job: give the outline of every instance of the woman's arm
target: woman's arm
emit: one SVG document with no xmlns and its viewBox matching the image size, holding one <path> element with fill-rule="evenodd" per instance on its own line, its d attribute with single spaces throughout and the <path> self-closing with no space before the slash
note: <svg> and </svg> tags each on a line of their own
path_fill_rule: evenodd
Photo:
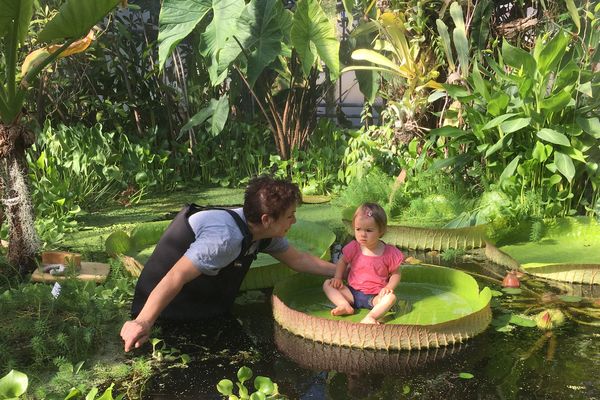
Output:
<svg viewBox="0 0 600 400">
<path fill-rule="evenodd" d="M 337 267 L 332 263 L 321 259 L 309 253 L 297 250 L 294 246 L 290 245 L 285 251 L 271 254 L 273 257 L 292 268 L 298 272 L 303 272 L 320 275 L 329 276 L 333 276 Z"/>
<path fill-rule="evenodd" d="M 177 262 L 152 291 L 149 296 L 143 308 L 135 319 L 125 322 L 121 330 L 120 334 L 124 342 L 124 350 L 127 352 L 133 348 L 139 348 L 144 342 L 148 340 L 151 328 L 160 314 L 181 290 L 186 283 L 196 278 L 201 274 L 189 258 L 183 256 Z"/>
</svg>

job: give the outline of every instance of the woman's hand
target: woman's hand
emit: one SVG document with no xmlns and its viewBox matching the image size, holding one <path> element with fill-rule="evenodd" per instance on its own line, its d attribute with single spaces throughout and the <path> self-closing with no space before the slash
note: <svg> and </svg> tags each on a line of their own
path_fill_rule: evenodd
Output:
<svg viewBox="0 0 600 400">
<path fill-rule="evenodd" d="M 120 335 L 124 342 L 124 351 L 127 352 L 134 348 L 138 348 L 149 339 L 151 324 L 144 322 L 135 320 L 131 320 L 125 322 L 121 330 Z"/>
<path fill-rule="evenodd" d="M 336 289 L 340 289 L 344 286 L 343 283 L 342 279 L 334 277 L 328 280 L 330 286 L 331 286 Z"/>
</svg>

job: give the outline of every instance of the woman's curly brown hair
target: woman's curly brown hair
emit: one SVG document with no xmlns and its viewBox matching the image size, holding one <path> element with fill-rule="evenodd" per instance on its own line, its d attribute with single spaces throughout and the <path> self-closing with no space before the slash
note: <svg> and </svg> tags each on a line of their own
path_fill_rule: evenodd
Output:
<svg viewBox="0 0 600 400">
<path fill-rule="evenodd" d="M 262 214 L 266 214 L 270 216 L 274 219 L 278 219 L 284 212 L 294 205 L 299 205 L 301 202 L 301 194 L 299 188 L 294 184 L 286 180 L 280 179 L 276 179 L 267 175 L 262 175 L 251 180 L 248 185 L 245 191 L 243 211 L 247 221 L 251 223 L 260 223 Z"/>
</svg>

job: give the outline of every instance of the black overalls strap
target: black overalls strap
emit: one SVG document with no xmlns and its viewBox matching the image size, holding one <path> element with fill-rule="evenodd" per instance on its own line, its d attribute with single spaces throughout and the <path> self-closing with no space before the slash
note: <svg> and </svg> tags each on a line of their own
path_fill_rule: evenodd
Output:
<svg viewBox="0 0 600 400">
<path fill-rule="evenodd" d="M 211 276 L 203 274 L 184 285 L 180 292 L 163 311 L 159 318 L 175 320 L 190 320 L 210 317 L 228 312 L 232 305 L 241 285 L 243 279 L 256 255 L 256 251 L 246 254 L 251 244 L 251 235 L 247 225 L 235 211 L 227 209 L 220 209 L 229 213 L 237 224 L 244 237 L 240 254 L 232 263 L 220 270 L 217 275 Z M 137 283 L 132 308 L 132 316 L 137 316 L 144 305 L 150 293 L 173 266 L 185 253 L 195 240 L 195 235 L 188 221 L 189 217 L 197 212 L 216 208 L 205 208 L 192 204 L 183 208 L 176 216 L 160 239 L 153 253 L 147 261 Z M 267 244 L 260 242 L 256 250 L 263 249 Z"/>
</svg>

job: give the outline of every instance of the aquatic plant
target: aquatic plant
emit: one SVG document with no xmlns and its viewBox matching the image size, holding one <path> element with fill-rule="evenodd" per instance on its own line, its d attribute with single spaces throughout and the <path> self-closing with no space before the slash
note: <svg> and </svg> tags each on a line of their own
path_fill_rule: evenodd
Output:
<svg viewBox="0 0 600 400">
<path fill-rule="evenodd" d="M 498 247 L 490 243 L 486 243 L 486 256 L 495 263 L 539 277 L 572 283 L 600 284 L 600 253 L 591 250 L 600 246 L 600 225 L 591 218 L 580 217 L 558 219 L 544 226 L 544 235 L 540 240 L 533 242 L 525 240 L 510 244 L 506 244 Z"/>
<path fill-rule="evenodd" d="M 402 280 L 395 295 L 411 304 L 398 313 L 389 313 L 384 316 L 385 324 L 378 325 L 360 324 L 367 311 L 362 309 L 350 316 L 336 317 L 330 314 L 331 306 L 325 297 L 321 289 L 323 278 L 301 274 L 294 275 L 277 284 L 273 293 L 273 313 L 276 321 L 291 332 L 306 338 L 332 344 L 359 348 L 390 349 L 416 349 L 445 346 L 459 343 L 480 333 L 486 329 L 491 320 L 491 311 L 490 307 L 491 293 L 489 288 L 484 288 L 480 291 L 477 282 L 466 273 L 448 268 L 435 266 L 410 265 L 402 267 Z"/>
<path fill-rule="evenodd" d="M 254 380 L 254 387 L 257 391 L 250 393 L 249 389 L 245 386 L 245 382 L 249 381 L 252 377 L 253 373 L 251 369 L 245 366 L 243 366 L 238 370 L 237 375 L 238 382 L 235 383 L 238 389 L 238 394 L 234 395 L 234 382 L 228 379 L 222 379 L 216 386 L 217 390 L 229 400 L 268 400 L 285 399 L 286 397 L 278 393 L 278 386 L 269 377 L 257 376 Z"/>
</svg>

